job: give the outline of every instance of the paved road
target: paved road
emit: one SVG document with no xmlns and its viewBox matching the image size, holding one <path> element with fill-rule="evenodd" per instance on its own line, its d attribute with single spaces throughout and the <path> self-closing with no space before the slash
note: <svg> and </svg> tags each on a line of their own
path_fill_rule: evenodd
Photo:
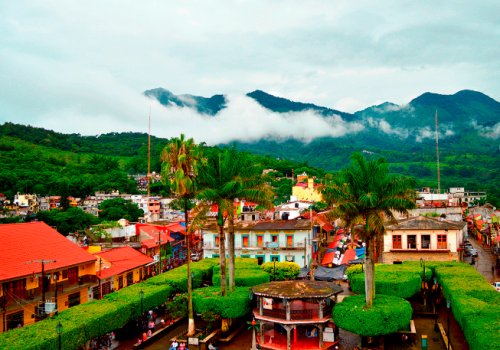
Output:
<svg viewBox="0 0 500 350">
<path fill-rule="evenodd" d="M 482 245 L 475 240 L 469 236 L 469 240 L 473 246 L 478 252 L 478 257 L 476 257 L 476 264 L 472 266 L 476 268 L 476 269 L 490 284 L 496 281 L 500 280 L 500 277 L 492 274 L 491 268 L 495 263 L 495 257 L 490 253 L 484 250 Z M 470 261 L 470 258 L 465 258 L 466 263 Z"/>
</svg>

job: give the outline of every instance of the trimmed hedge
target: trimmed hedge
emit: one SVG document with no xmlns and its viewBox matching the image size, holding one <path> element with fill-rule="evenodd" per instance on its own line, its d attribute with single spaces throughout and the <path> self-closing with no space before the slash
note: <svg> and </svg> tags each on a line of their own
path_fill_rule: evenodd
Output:
<svg viewBox="0 0 500 350">
<path fill-rule="evenodd" d="M 195 312 L 199 314 L 210 312 L 220 314 L 222 318 L 235 318 L 247 315 L 250 310 L 252 301 L 249 298 L 249 293 L 251 292 L 251 288 L 247 287 L 236 287 L 236 291 L 232 292 L 228 291 L 228 295 L 226 297 L 222 297 L 220 293 L 220 287 L 208 287 L 193 291 L 193 307 Z"/>
<path fill-rule="evenodd" d="M 238 287 L 244 286 L 249 287 L 261 284 L 270 282 L 270 275 L 264 271 L 258 270 L 245 270 L 235 269 L 235 286 Z M 214 274 L 212 280 L 213 285 L 220 287 L 221 283 L 221 278 L 220 274 Z M 227 275 L 227 283 L 229 287 L 229 278 Z"/>
<path fill-rule="evenodd" d="M 375 285 L 376 295 L 380 294 L 398 297 L 406 299 L 411 297 L 418 293 L 422 284 L 422 278 L 417 274 L 404 271 L 380 271 L 376 268 L 375 275 Z M 352 276 L 351 283 L 352 290 L 354 293 L 361 294 L 365 293 L 365 274 L 356 274 Z"/>
<path fill-rule="evenodd" d="M 341 328 L 356 334 L 364 336 L 379 336 L 393 333 L 408 326 L 410 322 L 412 314 L 412 308 L 409 302 L 401 298 L 379 294 L 373 301 L 373 307 L 368 309 L 366 306 L 364 295 L 359 295 L 346 297 L 341 303 L 336 304 L 333 310 L 332 315 L 335 324 Z"/>
<path fill-rule="evenodd" d="M 187 291 L 187 267 L 183 266 L 178 268 L 107 295 L 100 300 L 94 300 L 60 312 L 57 316 L 50 317 L 40 322 L 0 334 L 0 343 L 5 350 L 41 350 L 58 348 L 58 337 L 56 333 L 56 326 L 59 322 L 63 325 L 62 344 L 62 350 L 72 350 L 83 345 L 88 340 L 107 333 L 123 326 L 130 320 L 135 319 L 140 313 L 140 305 L 139 291 L 144 291 L 143 306 L 144 311 L 154 308 L 164 303 L 173 294 Z M 201 281 L 211 277 L 213 267 L 218 263 L 217 259 L 204 259 L 203 261 L 192 263 L 192 270 L 195 275 L 192 287 L 196 288 L 201 285 Z"/>
<path fill-rule="evenodd" d="M 250 270 L 260 270 L 260 266 L 258 264 L 258 260 L 254 258 L 235 258 L 235 270 L 239 269 Z M 217 264 L 217 266 L 214 266 L 213 271 L 214 274 L 219 274 L 220 276 L 220 265 Z M 229 269 L 227 259 L 226 260 L 226 272 Z M 214 258 L 217 259 L 218 261 L 218 258 Z"/>
<path fill-rule="evenodd" d="M 390 295 L 405 298 L 409 298 L 418 293 L 421 287 L 424 271 L 419 262 L 418 264 L 396 265 L 389 265 L 375 264 L 375 282 L 376 294 Z M 355 265 L 348 268 L 346 272 L 351 284 L 352 290 L 356 293 L 365 294 L 365 275 L 361 265 Z M 425 279 L 429 282 L 432 278 L 433 272 L 429 267 L 426 267 Z"/>
<path fill-rule="evenodd" d="M 299 275 L 300 271 L 300 266 L 293 262 L 268 262 L 261 265 L 261 269 L 274 277 L 274 279 L 278 281 L 291 280 L 295 279 Z"/>
</svg>

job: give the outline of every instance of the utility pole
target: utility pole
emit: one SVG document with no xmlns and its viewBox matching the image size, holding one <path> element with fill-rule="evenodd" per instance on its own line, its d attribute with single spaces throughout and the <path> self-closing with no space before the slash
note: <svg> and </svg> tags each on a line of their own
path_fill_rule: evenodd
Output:
<svg viewBox="0 0 500 350">
<path fill-rule="evenodd" d="M 151 118 L 151 105 L 150 107 L 149 119 L 148 136 L 148 172 L 147 176 L 148 180 L 148 206 L 149 206 L 150 188 L 151 177 L 150 166 L 150 136 Z M 148 209 L 149 212 L 149 207 Z"/>
<path fill-rule="evenodd" d="M 159 232 L 159 240 L 154 243 L 159 244 L 159 265 L 160 267 L 158 275 L 159 274 L 160 274 L 162 270 L 161 255 L 161 242 L 162 244 L 163 240 L 161 240 L 161 229 Z"/>
<path fill-rule="evenodd" d="M 102 299 L 102 290 L 101 286 L 102 272 L 102 259 L 103 258 L 99 257 L 99 300 Z"/>
<path fill-rule="evenodd" d="M 45 315 L 45 284 L 44 286 L 45 280 L 45 272 L 44 265 L 48 263 L 54 263 L 57 261 L 55 260 L 50 260 L 52 261 L 42 259 L 42 260 L 29 261 L 25 263 L 28 264 L 33 263 L 37 263 L 37 262 L 42 264 L 42 288 L 42 301 L 44 309 L 44 317 Z"/>
</svg>

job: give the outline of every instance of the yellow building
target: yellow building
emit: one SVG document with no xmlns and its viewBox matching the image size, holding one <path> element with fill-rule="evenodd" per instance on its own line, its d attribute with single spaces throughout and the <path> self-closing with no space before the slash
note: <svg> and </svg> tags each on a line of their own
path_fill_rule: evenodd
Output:
<svg viewBox="0 0 500 350">
<path fill-rule="evenodd" d="M 145 267 L 156 262 L 154 259 L 147 256 L 128 246 L 123 247 L 95 253 L 94 254 L 97 258 L 95 265 L 96 274 L 100 282 L 98 286 L 94 286 L 93 291 L 93 297 L 97 298 L 100 294 L 105 295 L 111 292 L 111 288 L 116 291 L 125 287 L 142 281 L 146 274 Z"/>
<path fill-rule="evenodd" d="M 0 283 L 2 287 L 0 291 L 0 309 L 3 313 L 1 332 L 33 323 L 55 314 L 55 310 L 60 311 L 88 301 L 88 288 L 96 282 L 95 262 L 96 258 L 77 245 L 73 243 L 43 222 L 25 223 L 0 225 Z"/>
<path fill-rule="evenodd" d="M 296 196 L 298 201 L 318 202 L 322 201 L 322 195 L 320 190 L 323 185 L 322 184 L 314 185 L 314 179 L 308 178 L 306 183 L 300 182 L 293 186 L 292 191 L 292 196 Z"/>
</svg>

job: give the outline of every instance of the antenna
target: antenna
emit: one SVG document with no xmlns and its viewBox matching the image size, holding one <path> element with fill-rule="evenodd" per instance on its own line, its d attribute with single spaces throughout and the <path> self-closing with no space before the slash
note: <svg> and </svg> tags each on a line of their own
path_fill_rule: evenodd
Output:
<svg viewBox="0 0 500 350">
<path fill-rule="evenodd" d="M 437 167 L 438 185 L 438 194 L 440 194 L 440 173 L 439 156 L 438 137 L 438 120 L 437 109 L 436 111 L 435 117 L 436 135 L 436 143 L 437 161 Z"/>
<path fill-rule="evenodd" d="M 147 175 L 148 181 L 148 202 L 149 204 L 150 190 L 151 175 L 150 170 L 150 138 L 151 120 L 151 104 L 150 106 L 149 120 L 148 139 L 148 171 Z"/>
</svg>

